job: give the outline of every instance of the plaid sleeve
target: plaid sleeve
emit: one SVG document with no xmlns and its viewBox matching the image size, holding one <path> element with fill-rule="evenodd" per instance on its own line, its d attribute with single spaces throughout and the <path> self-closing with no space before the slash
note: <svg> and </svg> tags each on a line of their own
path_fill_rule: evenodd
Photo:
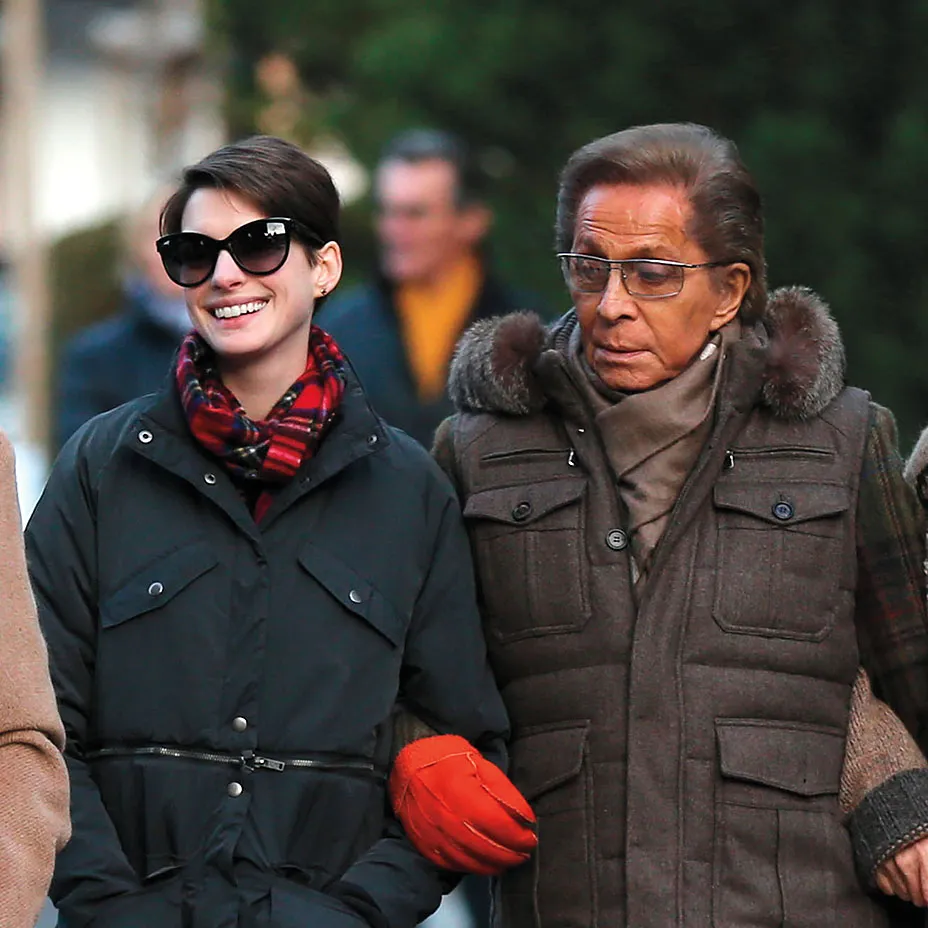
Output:
<svg viewBox="0 0 928 928">
<path fill-rule="evenodd" d="M 875 694 L 891 706 L 915 737 L 924 753 L 928 747 L 928 619 L 926 613 L 925 550 L 925 515 L 913 490 L 903 479 L 902 461 L 897 449 L 895 424 L 890 411 L 871 403 L 869 432 L 861 471 L 857 517 L 858 578 L 855 617 L 861 662 L 870 675 Z"/>
</svg>

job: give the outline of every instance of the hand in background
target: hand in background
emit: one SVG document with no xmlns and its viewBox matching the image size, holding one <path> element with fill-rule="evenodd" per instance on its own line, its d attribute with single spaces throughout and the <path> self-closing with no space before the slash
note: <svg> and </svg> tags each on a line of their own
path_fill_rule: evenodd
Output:
<svg viewBox="0 0 928 928">
<path fill-rule="evenodd" d="M 917 906 L 923 907 L 928 906 L 928 836 L 904 848 L 885 861 L 877 868 L 875 877 L 878 888 L 887 895 L 894 895 Z"/>
</svg>

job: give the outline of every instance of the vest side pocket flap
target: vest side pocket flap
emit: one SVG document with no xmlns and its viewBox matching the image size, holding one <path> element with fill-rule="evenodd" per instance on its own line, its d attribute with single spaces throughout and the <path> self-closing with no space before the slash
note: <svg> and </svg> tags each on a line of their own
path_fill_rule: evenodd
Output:
<svg viewBox="0 0 928 928">
<path fill-rule="evenodd" d="M 589 727 L 589 721 L 565 722 L 556 728 L 530 730 L 516 736 L 510 745 L 510 763 L 509 776 L 528 801 L 578 776 L 582 767 Z"/>
<path fill-rule="evenodd" d="M 110 628 L 162 606 L 173 599 L 180 591 L 218 564 L 218 556 L 206 541 L 199 541 L 163 555 L 137 572 L 115 591 L 103 599 L 100 608 L 100 620 L 102 628 Z"/>
<path fill-rule="evenodd" d="M 527 484 L 484 490 L 473 494 L 467 499 L 463 513 L 465 518 L 489 520 L 512 525 L 526 525 L 579 500 L 584 494 L 587 481 L 583 478 L 571 477 Z"/>
<path fill-rule="evenodd" d="M 336 555 L 309 541 L 298 552 L 298 562 L 303 569 L 347 609 L 366 622 L 382 635 L 393 645 L 398 647 L 404 641 L 406 633 L 405 623 L 386 597 L 361 575 Z"/>
<path fill-rule="evenodd" d="M 721 775 L 726 778 L 762 784 L 807 797 L 838 793 L 845 748 L 845 737 L 837 729 L 794 722 L 747 719 L 715 719 Z"/>
<path fill-rule="evenodd" d="M 811 484 L 789 483 L 733 483 L 723 479 L 716 484 L 713 491 L 714 502 L 717 508 L 744 513 L 775 525 L 786 527 L 811 520 L 840 514 L 848 509 L 850 504 L 847 486 L 821 483 Z"/>
</svg>

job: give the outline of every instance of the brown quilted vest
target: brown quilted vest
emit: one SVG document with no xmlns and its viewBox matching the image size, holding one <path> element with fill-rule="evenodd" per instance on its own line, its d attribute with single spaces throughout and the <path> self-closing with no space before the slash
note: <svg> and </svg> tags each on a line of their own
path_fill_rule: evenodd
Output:
<svg viewBox="0 0 928 928">
<path fill-rule="evenodd" d="M 453 419 L 444 461 L 458 485 L 474 550 L 490 655 L 513 725 L 510 774 L 539 814 L 539 849 L 530 862 L 503 877 L 500 909 L 503 928 L 780 928 L 873 928 L 888 925 L 884 914 L 860 889 L 837 801 L 851 691 L 858 665 L 854 618 L 856 576 L 855 505 L 868 421 L 867 394 L 847 388 L 821 413 L 806 421 L 781 420 L 760 404 L 762 351 L 740 342 L 727 365 L 711 437 L 682 491 L 655 556 L 649 581 L 637 609 L 632 595 L 628 545 L 620 502 L 593 426 L 555 351 L 545 351 L 536 367 L 549 401 L 544 411 L 518 416 L 461 413 Z"/>
</svg>

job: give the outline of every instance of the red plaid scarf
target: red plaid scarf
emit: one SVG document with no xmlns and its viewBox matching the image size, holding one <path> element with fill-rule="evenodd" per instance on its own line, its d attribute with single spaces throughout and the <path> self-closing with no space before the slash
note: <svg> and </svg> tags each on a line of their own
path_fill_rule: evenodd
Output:
<svg viewBox="0 0 928 928">
<path fill-rule="evenodd" d="M 175 375 L 181 402 L 192 434 L 203 447 L 220 459 L 233 477 L 254 479 L 264 485 L 280 485 L 290 480 L 303 462 L 314 454 L 342 399 L 345 384 L 341 375 L 345 360 L 333 339 L 318 326 L 311 327 L 307 365 L 303 374 L 284 394 L 264 420 L 251 420 L 232 392 L 223 384 L 218 372 L 215 354 L 197 333 L 188 334 L 181 345 Z M 270 501 L 270 494 L 265 490 L 259 497 L 255 509 L 256 518 L 260 518 Z"/>
</svg>

